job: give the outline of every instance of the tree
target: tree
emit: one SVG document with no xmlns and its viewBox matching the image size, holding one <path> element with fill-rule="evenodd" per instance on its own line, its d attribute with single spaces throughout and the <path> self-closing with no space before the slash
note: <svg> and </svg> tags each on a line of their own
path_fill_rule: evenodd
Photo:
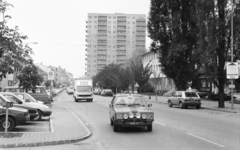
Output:
<svg viewBox="0 0 240 150">
<path fill-rule="evenodd" d="M 41 84 L 44 80 L 43 76 L 38 73 L 38 69 L 37 68 L 33 63 L 32 61 L 30 62 L 29 63 L 29 64 L 24 67 L 20 73 L 17 78 L 18 78 L 20 82 L 19 87 L 22 87 L 27 93 L 30 90 L 32 90 L 34 94 L 35 92 L 35 90 L 37 85 L 41 85 Z"/>
<path fill-rule="evenodd" d="M 0 42 L 1 40 L 0 47 L 0 73 L 1 71 L 0 77 L 0 81 L 3 77 L 5 78 L 7 73 L 8 74 L 12 74 L 15 68 L 21 69 L 23 65 L 24 64 L 28 63 L 31 58 L 30 54 L 32 54 L 32 50 L 28 45 L 24 45 L 21 40 L 27 39 L 27 36 L 20 34 L 19 31 L 18 27 L 15 27 L 15 29 L 11 29 L 7 26 L 6 25 L 6 21 L 4 20 L 0 25 Z M 4 14 L 8 7 L 13 6 L 8 3 L 4 1 L 0 0 L 0 11 Z M 4 16 L 4 18 L 10 18 L 10 16 Z"/>
<path fill-rule="evenodd" d="M 140 92 L 141 94 L 142 90 L 141 89 L 143 88 L 145 84 L 147 84 L 151 74 L 152 74 L 151 69 L 150 63 L 148 63 L 145 67 L 143 66 L 141 57 L 140 56 L 138 57 L 130 60 L 131 64 L 130 66 L 132 71 L 133 71 L 134 78 L 135 82 L 137 82 L 139 86 Z"/>
<path fill-rule="evenodd" d="M 187 81 L 194 79 L 197 75 L 198 69 L 202 66 L 201 59 L 201 52 L 197 48 L 198 44 L 197 42 L 198 28 L 196 20 L 197 19 L 196 10 L 195 0 L 152 0 L 150 8 L 148 23 L 147 27 L 148 27 L 149 36 L 153 41 L 151 45 L 151 51 L 155 52 L 159 51 L 160 55 L 159 62 L 160 60 L 162 72 L 168 77 L 173 79 L 178 90 L 185 90 L 186 88 Z"/>
</svg>

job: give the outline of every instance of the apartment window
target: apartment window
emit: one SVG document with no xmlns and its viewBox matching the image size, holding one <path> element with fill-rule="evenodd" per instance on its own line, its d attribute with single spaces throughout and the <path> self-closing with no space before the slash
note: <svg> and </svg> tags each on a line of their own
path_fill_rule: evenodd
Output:
<svg viewBox="0 0 240 150">
<path fill-rule="evenodd" d="M 116 21 L 112 22 L 115 24 L 116 24 Z"/>
<path fill-rule="evenodd" d="M 135 17 L 132 18 L 135 19 Z"/>
<path fill-rule="evenodd" d="M 111 33 L 111 31 L 108 31 L 108 33 Z"/>
<path fill-rule="evenodd" d="M 94 23 L 97 23 L 97 21 L 94 21 Z"/>
<path fill-rule="evenodd" d="M 91 23 L 91 21 L 88 22 Z"/>
<path fill-rule="evenodd" d="M 89 18 L 92 18 L 92 16 L 89 16 Z"/>
<path fill-rule="evenodd" d="M 108 28 L 111 28 L 111 26 L 108 26 Z"/>
<path fill-rule="evenodd" d="M 111 18 L 111 16 L 107 17 L 110 18 Z"/>
<path fill-rule="evenodd" d="M 135 24 L 135 22 L 132 22 L 132 24 Z"/>
<path fill-rule="evenodd" d="M 94 18 L 97 18 L 97 16 L 94 16 Z"/>
<path fill-rule="evenodd" d="M 97 28 L 97 26 L 94 26 L 94 28 Z"/>
<path fill-rule="evenodd" d="M 89 27 L 90 28 L 91 28 L 90 24 Z"/>
<path fill-rule="evenodd" d="M 108 24 L 112 23 L 110 22 L 112 21 L 108 21 Z"/>
<path fill-rule="evenodd" d="M 131 32 L 134 34 L 135 34 L 135 32 Z"/>
<path fill-rule="evenodd" d="M 115 15 L 113 18 L 116 19 Z"/>
<path fill-rule="evenodd" d="M 126 22 L 129 24 L 130 24 L 130 22 Z"/>
</svg>

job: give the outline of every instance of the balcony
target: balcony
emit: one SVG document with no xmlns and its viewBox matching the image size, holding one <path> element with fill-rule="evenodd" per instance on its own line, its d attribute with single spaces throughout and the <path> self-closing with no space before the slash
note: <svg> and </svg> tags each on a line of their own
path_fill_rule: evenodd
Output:
<svg viewBox="0 0 240 150">
<path fill-rule="evenodd" d="M 126 46 L 125 46 L 119 45 L 121 46 L 117 46 L 117 50 L 126 50 Z"/>
<path fill-rule="evenodd" d="M 107 55 L 105 54 L 98 54 L 97 56 L 98 60 L 100 58 L 107 58 Z"/>
<path fill-rule="evenodd" d="M 126 30 L 126 27 L 122 27 L 118 26 L 117 29 L 118 30 Z"/>
<path fill-rule="evenodd" d="M 126 36 L 117 36 L 117 39 L 126 39 Z"/>
<path fill-rule="evenodd" d="M 126 16 L 117 16 L 117 20 L 126 20 Z"/>
<path fill-rule="evenodd" d="M 107 35 L 107 31 L 105 30 L 98 30 L 98 35 Z"/>
<path fill-rule="evenodd" d="M 117 41 L 117 45 L 126 45 L 126 41 Z"/>
<path fill-rule="evenodd" d="M 117 50 L 117 55 L 122 54 L 126 55 L 126 50 Z"/>
<path fill-rule="evenodd" d="M 142 40 L 145 39 L 145 36 L 136 36 L 137 41 L 138 40 Z"/>
<path fill-rule="evenodd" d="M 136 35 L 145 35 L 145 32 L 136 32 Z"/>
<path fill-rule="evenodd" d="M 106 56 L 107 52 L 106 50 L 99 50 L 98 49 L 97 54 L 105 54 Z"/>
<path fill-rule="evenodd" d="M 88 21 L 85 22 L 88 24 Z"/>
<path fill-rule="evenodd" d="M 98 45 L 97 48 L 100 49 L 106 49 L 108 47 L 105 45 Z"/>
<path fill-rule="evenodd" d="M 146 29 L 146 27 L 138 27 L 137 26 L 136 31 L 145 31 Z"/>
<path fill-rule="evenodd" d="M 107 20 L 107 16 L 98 16 L 98 20 Z"/>
<path fill-rule="evenodd" d="M 119 31 L 118 30 L 117 35 L 126 35 L 126 31 Z"/>
<path fill-rule="evenodd" d="M 138 21 L 136 22 L 136 26 L 141 26 L 146 27 L 146 22 Z"/>
<path fill-rule="evenodd" d="M 101 25 L 107 25 L 107 21 L 99 21 L 98 24 Z"/>
<path fill-rule="evenodd" d="M 107 44 L 107 40 L 98 40 L 98 43 L 101 44 Z"/>
<path fill-rule="evenodd" d="M 98 29 L 103 30 L 107 30 L 107 27 L 104 27 L 98 26 Z"/>
<path fill-rule="evenodd" d="M 136 45 L 145 45 L 145 42 L 136 42 Z"/>
</svg>

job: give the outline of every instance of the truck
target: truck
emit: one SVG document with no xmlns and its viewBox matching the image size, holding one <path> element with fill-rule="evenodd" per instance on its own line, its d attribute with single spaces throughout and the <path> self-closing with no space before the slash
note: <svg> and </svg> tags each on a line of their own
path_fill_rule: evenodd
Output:
<svg viewBox="0 0 240 150">
<path fill-rule="evenodd" d="M 75 102 L 78 102 L 80 100 L 85 100 L 91 102 L 93 101 L 93 82 L 92 78 L 75 78 L 74 83 L 74 91 L 73 95 Z"/>
</svg>

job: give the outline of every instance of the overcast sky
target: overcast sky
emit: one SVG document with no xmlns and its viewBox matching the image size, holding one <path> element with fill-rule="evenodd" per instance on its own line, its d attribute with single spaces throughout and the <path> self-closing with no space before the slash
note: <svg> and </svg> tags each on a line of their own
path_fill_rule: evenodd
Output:
<svg viewBox="0 0 240 150">
<path fill-rule="evenodd" d="M 13 19 L 9 19 L 7 25 L 11 27 L 18 26 L 22 33 L 28 36 L 26 43 L 36 42 L 39 44 L 28 44 L 33 49 L 34 53 L 33 58 L 35 63 L 41 63 L 46 66 L 51 65 L 56 67 L 60 66 L 65 69 L 76 77 L 83 75 L 85 71 L 86 37 L 86 22 L 88 13 L 113 13 L 136 14 L 144 14 L 148 15 L 150 6 L 150 0 L 8 0 L 6 1 L 14 6 L 5 13 L 10 15 Z M 151 41 L 147 38 L 147 43 L 146 48 L 148 48 Z"/>
</svg>

